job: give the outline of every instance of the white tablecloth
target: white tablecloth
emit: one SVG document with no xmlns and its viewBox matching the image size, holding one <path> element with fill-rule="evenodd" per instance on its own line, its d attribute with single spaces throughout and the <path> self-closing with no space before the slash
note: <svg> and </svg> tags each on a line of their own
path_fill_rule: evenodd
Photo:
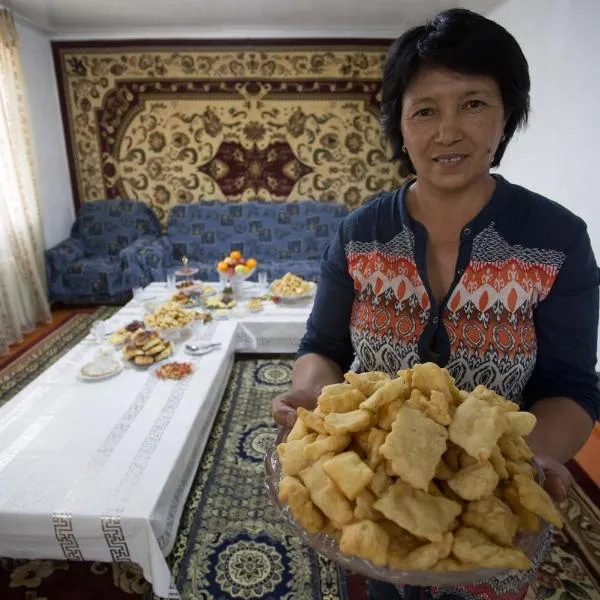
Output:
<svg viewBox="0 0 600 600">
<path fill-rule="evenodd" d="M 247 331 L 255 339 L 256 343 L 255 347 L 237 348 L 240 353 L 296 353 L 299 343 L 306 330 L 306 323 L 312 307 L 312 298 L 289 303 L 283 301 L 278 304 L 271 302 L 265 302 L 263 310 L 256 313 L 251 313 L 245 308 L 248 298 L 260 295 L 265 291 L 257 283 L 245 282 L 242 296 L 238 300 L 238 307 L 228 312 L 230 321 L 235 321 L 244 326 L 239 331 Z M 147 287 L 146 293 L 155 295 L 160 299 L 168 299 L 169 293 L 164 283 L 156 282 Z M 209 283 L 218 290 L 222 290 L 222 284 Z"/>
<path fill-rule="evenodd" d="M 193 376 L 179 382 L 157 380 L 149 371 L 129 367 L 112 379 L 90 383 L 78 380 L 78 369 L 98 352 L 97 346 L 88 337 L 0 409 L 0 557 L 112 561 L 132 561 L 141 565 L 157 596 L 177 598 L 164 557 L 171 551 L 181 514 L 230 374 L 236 349 L 255 352 L 294 352 L 303 332 L 310 305 L 289 307 L 267 305 L 264 312 L 209 324 L 200 335 L 222 343 L 221 349 L 200 358 Z M 131 303 L 108 321 L 111 329 L 142 316 L 142 306 Z M 167 294 L 163 284 L 154 284 L 146 292 Z M 190 359 L 179 347 L 175 359 Z"/>
</svg>

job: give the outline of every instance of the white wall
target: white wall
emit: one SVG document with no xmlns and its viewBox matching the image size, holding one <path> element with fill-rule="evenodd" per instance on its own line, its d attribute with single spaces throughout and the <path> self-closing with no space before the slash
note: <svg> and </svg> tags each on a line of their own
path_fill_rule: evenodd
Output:
<svg viewBox="0 0 600 600">
<path fill-rule="evenodd" d="M 68 237 L 74 217 L 74 209 L 58 94 L 50 42 L 45 34 L 26 23 L 17 19 L 17 27 L 20 38 L 21 55 L 32 125 L 32 133 L 34 140 L 34 155 L 36 160 L 38 179 L 38 190 L 40 197 L 45 243 L 46 249 Z"/>
<path fill-rule="evenodd" d="M 600 170 L 600 76 L 598 36 L 598 25 L 600 21 L 600 0 L 509 0 L 487 15 L 513 34 L 521 46 L 530 65 L 532 113 L 530 126 L 511 142 L 499 170 L 506 178 L 561 203 L 586 221 L 597 261 L 600 261 L 600 194 L 598 190 L 598 174 Z"/>
</svg>

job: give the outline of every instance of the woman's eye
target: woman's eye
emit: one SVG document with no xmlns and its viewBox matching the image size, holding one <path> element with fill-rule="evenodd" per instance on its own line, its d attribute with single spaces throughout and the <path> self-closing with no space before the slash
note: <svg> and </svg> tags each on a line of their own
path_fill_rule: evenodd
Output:
<svg viewBox="0 0 600 600">
<path fill-rule="evenodd" d="M 486 105 L 485 104 L 484 102 L 480 100 L 471 100 L 467 102 L 466 101 L 465 108 L 470 109 L 477 109 L 482 107 Z"/>
<path fill-rule="evenodd" d="M 433 110 L 430 108 L 424 108 L 417 110 L 414 114 L 415 117 L 429 117 L 433 115 Z"/>
</svg>

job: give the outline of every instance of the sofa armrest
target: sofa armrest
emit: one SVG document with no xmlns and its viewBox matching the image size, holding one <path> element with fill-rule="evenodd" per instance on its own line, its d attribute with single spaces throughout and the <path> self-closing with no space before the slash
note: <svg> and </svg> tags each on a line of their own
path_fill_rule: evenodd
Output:
<svg viewBox="0 0 600 600">
<path fill-rule="evenodd" d="M 137 260 L 149 282 L 156 281 L 166 281 L 166 269 L 172 264 L 173 256 L 173 248 L 171 242 L 166 236 L 162 236 L 137 251 Z"/>
<path fill-rule="evenodd" d="M 64 270 L 66 266 L 79 260 L 85 256 L 83 243 L 77 238 L 70 237 L 45 252 L 46 272 L 49 281 Z"/>
<path fill-rule="evenodd" d="M 150 283 L 150 279 L 146 274 L 139 258 L 139 252 L 157 240 L 157 236 L 153 234 L 143 234 L 128 246 L 120 251 L 119 258 L 122 271 L 123 283 L 123 287 L 128 290 L 138 286 L 145 286 Z"/>
</svg>

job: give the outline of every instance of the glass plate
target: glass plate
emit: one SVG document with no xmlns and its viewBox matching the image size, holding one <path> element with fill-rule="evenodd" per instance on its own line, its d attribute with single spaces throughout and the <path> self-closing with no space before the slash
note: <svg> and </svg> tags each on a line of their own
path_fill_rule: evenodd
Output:
<svg viewBox="0 0 600 600">
<path fill-rule="evenodd" d="M 264 461 L 266 472 L 266 486 L 268 495 L 287 528 L 291 533 L 299 537 L 304 543 L 349 571 L 361 574 L 369 578 L 385 581 L 397 585 L 410 585 L 426 587 L 450 587 L 480 582 L 491 578 L 509 574 L 510 569 L 490 569 L 482 568 L 477 570 L 447 573 L 441 573 L 429 571 L 400 571 L 385 567 L 377 567 L 370 562 L 355 556 L 349 556 L 342 553 L 334 539 L 324 534 L 310 534 L 294 519 L 287 505 L 278 499 L 278 484 L 283 475 L 276 448 L 287 436 L 290 430 L 282 429 L 279 434 L 275 446 L 266 453 Z M 517 544 L 531 559 L 536 556 L 544 542 L 549 525 L 540 520 L 541 526 L 537 533 L 519 534 L 516 539 Z"/>
<path fill-rule="evenodd" d="M 314 282 L 310 282 L 310 289 L 306 292 L 302 294 L 291 296 L 286 296 L 278 295 L 271 287 L 270 291 L 271 295 L 276 297 L 283 303 L 290 303 L 311 298 L 315 295 L 316 288 L 316 284 Z"/>
<path fill-rule="evenodd" d="M 99 358 L 81 367 L 78 372 L 79 378 L 85 381 L 100 381 L 114 376 L 121 372 L 123 368 L 123 366 L 121 362 L 115 359 L 109 358 L 103 359 Z"/>
<path fill-rule="evenodd" d="M 174 272 L 176 276 L 180 276 L 192 279 L 192 276 L 198 273 L 199 269 L 195 267 L 187 266 L 183 266 L 177 268 Z"/>
</svg>

